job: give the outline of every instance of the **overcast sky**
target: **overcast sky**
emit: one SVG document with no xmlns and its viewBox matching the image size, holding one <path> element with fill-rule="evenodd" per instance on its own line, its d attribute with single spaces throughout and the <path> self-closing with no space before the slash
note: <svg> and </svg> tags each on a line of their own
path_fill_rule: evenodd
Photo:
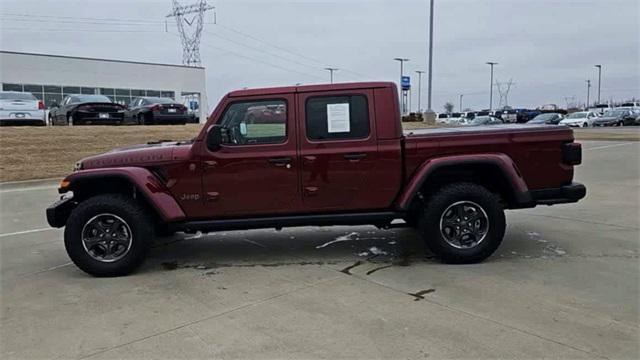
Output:
<svg viewBox="0 0 640 360">
<path fill-rule="evenodd" d="M 484 62 L 496 60 L 495 79 L 505 83 L 512 78 L 514 83 L 509 96 L 509 104 L 515 107 L 534 107 L 546 103 L 566 104 L 565 97 L 574 97 L 582 104 L 586 98 L 586 79 L 592 79 L 592 100 L 597 92 L 597 64 L 603 64 L 602 99 L 626 99 L 640 96 L 640 0 L 436 0 L 435 7 L 433 106 L 435 111 L 442 111 L 444 102 L 451 101 L 458 109 L 459 94 L 465 94 L 463 107 L 487 108 L 489 99 L 489 66 Z M 335 75 L 336 82 L 366 80 L 399 80 L 399 65 L 393 57 L 410 58 L 404 72 L 411 75 L 414 88 L 412 107 L 417 108 L 417 82 L 415 70 L 427 70 L 428 0 L 369 0 L 290 0 L 286 1 L 254 0 L 209 0 L 216 8 L 218 26 L 213 24 L 213 14 L 207 16 L 201 49 L 202 64 L 206 67 L 208 95 L 212 106 L 225 92 L 240 88 L 329 82 L 326 66 L 341 68 Z M 5 50 L 178 64 L 182 62 L 182 51 L 175 24 L 169 23 L 169 33 L 165 32 L 164 16 L 171 11 L 171 0 L 0 0 L 0 49 Z M 423 79 L 422 106 L 426 108 L 426 75 Z M 496 106 L 499 98 L 494 86 L 494 99 Z M 181 0 L 185 5 L 196 0 Z"/>
</svg>

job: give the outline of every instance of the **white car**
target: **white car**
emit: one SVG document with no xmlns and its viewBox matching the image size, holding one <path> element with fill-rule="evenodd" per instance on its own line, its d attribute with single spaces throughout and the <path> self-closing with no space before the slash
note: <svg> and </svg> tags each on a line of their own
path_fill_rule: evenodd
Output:
<svg viewBox="0 0 640 360">
<path fill-rule="evenodd" d="M 569 115 L 564 119 L 559 122 L 559 125 L 565 125 L 573 127 L 592 127 L 595 121 L 598 117 L 596 113 L 591 111 L 584 111 L 582 112 L 575 112 Z"/>
<path fill-rule="evenodd" d="M 0 124 L 5 125 L 46 125 L 45 110 L 44 103 L 36 98 L 33 94 L 26 92 L 0 91 Z"/>
</svg>

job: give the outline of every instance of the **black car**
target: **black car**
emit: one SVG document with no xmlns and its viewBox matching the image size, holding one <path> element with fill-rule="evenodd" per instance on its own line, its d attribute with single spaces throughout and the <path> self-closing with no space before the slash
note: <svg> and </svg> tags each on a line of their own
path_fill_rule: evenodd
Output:
<svg viewBox="0 0 640 360">
<path fill-rule="evenodd" d="M 558 125 L 558 124 L 564 117 L 562 114 L 558 113 L 544 113 L 538 115 L 531 120 L 528 121 L 527 124 L 541 124 Z"/>
<path fill-rule="evenodd" d="M 139 97 L 133 99 L 128 108 L 126 115 L 127 120 L 131 121 L 140 125 L 161 124 L 186 124 L 192 116 L 188 113 L 188 109 L 183 105 L 170 98 L 156 97 Z"/>
<path fill-rule="evenodd" d="M 593 126 L 613 126 L 634 125 L 636 121 L 636 118 L 632 111 L 627 110 L 613 109 L 609 109 L 604 112 L 602 116 L 598 118 L 593 122 Z"/>
<path fill-rule="evenodd" d="M 118 124 L 123 122 L 126 107 L 117 103 L 113 103 L 109 97 L 102 95 L 69 95 L 64 98 L 60 104 L 54 102 L 51 106 L 48 117 L 50 125 L 68 125 L 113 123 Z"/>
</svg>

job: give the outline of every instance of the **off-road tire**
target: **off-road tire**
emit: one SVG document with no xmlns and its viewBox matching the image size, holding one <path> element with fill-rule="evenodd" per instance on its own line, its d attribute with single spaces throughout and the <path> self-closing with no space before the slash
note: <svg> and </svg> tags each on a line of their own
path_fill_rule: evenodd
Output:
<svg viewBox="0 0 640 360">
<path fill-rule="evenodd" d="M 493 254 L 502 241 L 505 230 L 505 215 L 498 196 L 492 193 L 484 187 L 473 183 L 465 183 L 461 182 L 445 186 L 427 199 L 425 207 L 419 218 L 418 233 L 425 242 L 428 249 L 444 263 L 460 264 L 480 262 Z M 440 230 L 440 221 L 443 214 L 449 206 L 462 201 L 472 202 L 479 205 L 483 209 L 487 216 L 489 228 L 483 240 L 472 248 L 466 249 L 460 249 L 453 246 L 446 241 Z"/>
<path fill-rule="evenodd" d="M 154 222 L 148 210 L 134 200 L 122 194 L 105 194 L 90 198 L 80 203 L 72 212 L 67 221 L 64 236 L 65 247 L 69 256 L 76 266 L 88 274 L 99 277 L 106 277 L 121 276 L 129 274 L 142 264 L 154 239 Z M 82 232 L 86 223 L 96 215 L 106 213 L 113 214 L 124 220 L 131 230 L 132 239 L 130 248 L 124 257 L 113 262 L 102 262 L 91 257 L 84 248 L 82 238 Z"/>
</svg>

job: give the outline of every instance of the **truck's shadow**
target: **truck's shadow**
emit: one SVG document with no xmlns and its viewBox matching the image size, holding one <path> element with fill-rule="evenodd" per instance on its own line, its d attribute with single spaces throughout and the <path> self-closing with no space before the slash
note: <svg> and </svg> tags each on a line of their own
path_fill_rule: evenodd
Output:
<svg viewBox="0 0 640 360">
<path fill-rule="evenodd" d="M 332 265 L 352 262 L 360 260 L 383 264 L 407 265 L 414 261 L 434 261 L 425 251 L 424 246 L 411 229 L 380 230 L 370 226 L 355 227 L 309 228 L 286 229 L 281 231 L 265 230 L 222 232 L 203 234 L 185 234 L 179 233 L 169 238 L 159 238 L 150 254 L 148 270 L 156 269 L 173 270 L 179 268 L 192 268 L 204 270 L 216 268 L 235 267 L 305 265 Z"/>
<path fill-rule="evenodd" d="M 262 266 L 267 267 L 303 265 L 333 265 L 337 268 L 360 261 L 377 263 L 381 265 L 406 266 L 416 263 L 434 263 L 438 260 L 431 256 L 413 230 L 405 229 L 381 230 L 371 226 L 358 227 L 330 227 L 324 228 L 312 227 L 285 229 L 281 231 L 265 230 L 222 232 L 203 234 L 187 234 L 179 233 L 171 237 L 158 239 L 151 253 L 145 269 L 149 271 L 188 268 L 204 270 L 217 268 Z M 528 259 L 564 256 L 565 252 L 537 234 L 518 228 L 509 228 L 503 243 L 496 253 L 484 262 L 524 261 Z"/>
</svg>

